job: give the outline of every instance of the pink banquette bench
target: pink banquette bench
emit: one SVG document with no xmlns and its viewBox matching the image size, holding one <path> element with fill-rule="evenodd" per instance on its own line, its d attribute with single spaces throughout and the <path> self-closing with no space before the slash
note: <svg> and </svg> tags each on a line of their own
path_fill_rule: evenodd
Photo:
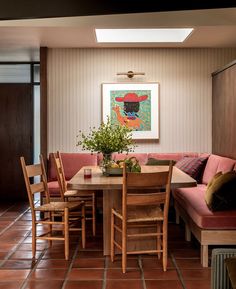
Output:
<svg viewBox="0 0 236 289">
<path fill-rule="evenodd" d="M 96 154 L 84 153 L 61 153 L 61 156 L 63 164 L 65 175 L 66 180 L 70 180 L 83 166 L 96 165 L 97 165 L 98 161 L 98 158 Z M 60 196 L 59 187 L 53 161 L 52 155 L 50 152 L 48 162 L 48 169 L 47 173 L 48 177 L 48 186 L 50 194 L 53 197 Z"/>
<path fill-rule="evenodd" d="M 191 240 L 191 232 L 201 244 L 201 262 L 204 268 L 208 266 L 208 245 L 236 245 L 236 210 L 220 211 L 212 212 L 207 206 L 204 198 L 208 182 L 210 181 L 217 172 L 226 172 L 236 169 L 236 160 L 211 154 L 208 159 L 202 176 L 202 182 L 196 186 L 198 187 L 186 188 L 180 188 L 173 191 L 174 203 L 176 214 L 176 220 L 179 224 L 179 217 L 183 218 L 185 225 L 185 233 L 187 242 Z"/>
</svg>

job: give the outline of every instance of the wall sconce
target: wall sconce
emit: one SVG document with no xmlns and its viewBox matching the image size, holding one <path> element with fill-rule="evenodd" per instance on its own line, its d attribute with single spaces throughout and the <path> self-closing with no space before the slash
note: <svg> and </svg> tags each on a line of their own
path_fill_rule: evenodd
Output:
<svg viewBox="0 0 236 289">
<path fill-rule="evenodd" d="M 145 75 L 145 73 L 143 72 L 138 72 L 128 71 L 127 73 L 125 72 L 120 72 L 116 74 L 119 75 L 125 75 L 129 78 L 133 78 L 135 74 L 136 75 Z"/>
</svg>

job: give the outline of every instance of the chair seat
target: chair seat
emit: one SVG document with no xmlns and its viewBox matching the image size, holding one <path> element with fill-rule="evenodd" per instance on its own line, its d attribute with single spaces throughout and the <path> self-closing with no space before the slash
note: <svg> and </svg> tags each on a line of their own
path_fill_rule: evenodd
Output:
<svg viewBox="0 0 236 289">
<path fill-rule="evenodd" d="M 133 207 L 129 207 L 127 211 L 127 222 L 129 223 L 133 222 L 154 221 L 163 221 L 164 219 L 163 211 L 162 211 L 160 207 L 156 206 L 150 207 L 147 211 L 147 207 L 137 206 Z"/>
<path fill-rule="evenodd" d="M 94 193 L 93 191 L 83 191 L 71 190 L 67 190 L 64 194 L 65 197 L 86 197 L 91 199 Z"/>
<path fill-rule="evenodd" d="M 68 208 L 70 212 L 71 211 L 75 210 L 81 207 L 82 203 L 83 204 L 85 203 L 83 201 L 79 202 L 52 202 L 39 206 L 35 208 L 35 211 L 48 211 L 52 212 L 59 211 L 64 211 L 65 208 Z"/>
</svg>

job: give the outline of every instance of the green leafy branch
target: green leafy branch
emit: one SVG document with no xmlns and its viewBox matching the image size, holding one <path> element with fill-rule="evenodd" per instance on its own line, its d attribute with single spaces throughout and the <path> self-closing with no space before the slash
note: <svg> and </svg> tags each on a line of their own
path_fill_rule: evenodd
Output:
<svg viewBox="0 0 236 289">
<path fill-rule="evenodd" d="M 80 131 L 80 134 L 76 137 L 79 137 L 79 141 L 77 142 L 77 146 L 82 146 L 82 150 L 88 150 L 92 152 L 101 152 L 104 154 L 109 154 L 113 152 L 120 152 L 118 153 L 126 152 L 128 153 L 134 151 L 136 145 L 132 139 L 132 130 L 126 126 L 122 126 L 118 124 L 111 124 L 110 120 L 111 119 L 107 118 L 107 122 L 100 125 L 98 129 L 94 127 L 90 129 L 89 135 L 86 135 Z"/>
</svg>

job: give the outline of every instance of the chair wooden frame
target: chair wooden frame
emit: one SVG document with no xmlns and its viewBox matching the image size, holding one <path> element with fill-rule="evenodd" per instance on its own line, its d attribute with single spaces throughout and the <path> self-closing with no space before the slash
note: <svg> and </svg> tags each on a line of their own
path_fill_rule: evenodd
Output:
<svg viewBox="0 0 236 289">
<path fill-rule="evenodd" d="M 122 251 L 122 270 L 125 274 L 127 265 L 127 254 L 132 254 L 157 253 L 159 259 L 162 253 L 163 271 L 167 271 L 167 240 L 168 218 L 171 178 L 173 165 L 171 161 L 167 171 L 150 173 L 130 173 L 126 171 L 126 167 L 124 165 L 123 174 L 122 205 L 121 210 L 112 208 L 111 215 L 111 260 L 114 261 L 115 253 L 115 247 Z M 151 238 L 155 237 L 157 241 L 156 249 L 150 250 L 128 251 L 127 246 L 127 241 L 131 238 Z M 131 233 L 127 232 L 130 227 L 146 227 L 151 225 L 156 227 L 156 232 L 144 233 L 145 232 Z M 116 239 L 116 232 L 121 235 L 121 245 Z M 114 222 L 118 219 L 121 225 L 118 225 Z"/>
<path fill-rule="evenodd" d="M 93 191 L 88 191 L 68 190 L 67 188 L 67 184 L 65 176 L 63 164 L 60 152 L 58 151 L 55 153 L 53 153 L 53 160 L 56 172 L 58 182 L 61 196 L 61 200 L 74 201 L 73 199 L 86 202 L 85 203 L 85 208 L 91 208 L 92 212 L 91 213 L 91 217 L 89 217 L 86 212 L 85 215 L 85 221 L 92 220 L 92 228 L 93 236 L 97 235 L 96 234 L 96 199 L 95 192 Z"/>
<path fill-rule="evenodd" d="M 69 258 L 69 231 L 82 231 L 82 247 L 85 248 L 85 205 L 83 201 L 71 203 L 69 202 L 50 202 L 50 198 L 48 190 L 46 174 L 42 155 L 40 155 L 40 163 L 33 165 L 26 165 L 24 157 L 20 157 L 21 164 L 22 168 L 30 205 L 32 217 L 32 255 L 35 259 L 36 249 L 36 241 L 39 239 L 44 240 L 48 240 L 51 246 L 53 240 L 60 240 L 64 241 L 65 251 L 65 259 L 68 260 Z M 46 199 L 46 203 L 42 205 L 37 206 L 34 197 L 35 193 L 45 194 Z M 49 229 L 46 233 L 37 236 L 37 225 L 43 225 L 47 225 Z M 71 218 L 70 216 L 71 212 L 76 212 L 80 211 L 81 209 L 81 214 L 79 218 Z M 40 212 L 46 213 L 43 219 L 37 216 L 36 212 Z M 62 220 L 56 221 L 54 219 L 54 214 L 59 214 Z M 59 236 L 54 236 L 52 231 L 62 231 L 62 234 Z M 37 177 L 38 181 L 31 182 L 33 177 Z M 81 227 L 74 226 L 81 220 Z"/>
</svg>

